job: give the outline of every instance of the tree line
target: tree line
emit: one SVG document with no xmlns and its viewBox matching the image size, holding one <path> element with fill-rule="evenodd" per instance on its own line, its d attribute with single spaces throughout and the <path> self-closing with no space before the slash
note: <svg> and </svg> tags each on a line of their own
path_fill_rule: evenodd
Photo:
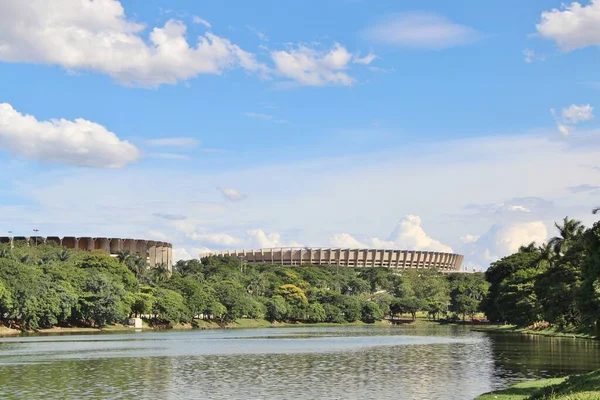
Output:
<svg viewBox="0 0 600 400">
<path fill-rule="evenodd" d="M 489 292 L 482 305 L 482 309 L 490 320 L 522 326 L 528 326 L 539 323 L 554 325 L 563 329 L 572 329 L 596 333 L 600 332 L 600 220 L 588 229 L 579 221 L 566 217 L 560 222 L 555 224 L 558 234 L 547 242 L 539 246 L 534 243 L 520 248 L 514 253 L 492 264 L 485 274 L 485 278 L 490 284 Z"/>
<path fill-rule="evenodd" d="M 417 312 L 426 312 L 432 320 L 444 317 L 464 319 L 478 312 L 489 287 L 482 274 L 443 274 L 436 270 L 392 270 L 385 268 L 354 269 L 335 266 L 285 266 L 265 264 L 247 264 L 234 257 L 213 256 L 200 260 L 179 261 L 175 264 L 171 276 L 164 265 L 149 269 L 145 258 L 124 252 L 115 257 L 100 253 L 71 250 L 53 245 L 29 246 L 17 243 L 12 249 L 9 245 L 0 245 L 0 323 L 27 329 L 37 329 L 60 325 L 74 325 L 101 326 L 121 321 L 132 316 L 142 316 L 158 326 L 191 323 L 200 318 L 225 324 L 240 318 L 262 318 L 273 321 L 318 323 L 323 322 L 338 323 L 360 321 L 371 323 L 387 318 L 416 318 Z"/>
</svg>

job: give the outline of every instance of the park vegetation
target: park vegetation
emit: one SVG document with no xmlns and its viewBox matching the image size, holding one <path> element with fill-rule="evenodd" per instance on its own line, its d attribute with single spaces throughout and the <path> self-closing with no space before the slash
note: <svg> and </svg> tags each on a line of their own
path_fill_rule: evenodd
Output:
<svg viewBox="0 0 600 400">
<path fill-rule="evenodd" d="M 414 270 L 396 271 L 383 268 L 353 269 L 335 266 L 303 266 L 287 267 L 267 264 L 249 265 L 231 257 L 209 257 L 202 260 L 179 261 L 174 266 L 172 275 L 164 266 L 148 268 L 146 261 L 139 256 L 123 252 L 114 257 L 99 253 L 71 250 L 51 245 L 29 246 L 17 243 L 12 249 L 8 244 L 0 245 L 0 323 L 25 330 L 32 330 L 57 326 L 84 326 L 97 327 L 120 322 L 129 317 L 142 317 L 155 326 L 172 326 L 184 323 L 195 324 L 204 319 L 224 325 L 243 318 L 296 323 L 346 323 L 358 321 L 370 324 L 385 318 L 415 320 L 417 313 L 427 313 L 431 319 L 447 318 L 464 319 L 477 313 L 489 287 L 482 274 L 443 274 L 435 270 Z"/>
<path fill-rule="evenodd" d="M 571 332 L 580 332 L 595 335 L 600 334 L 600 221 L 589 228 L 584 227 L 580 221 L 566 218 L 560 222 L 555 224 L 559 234 L 547 242 L 538 246 L 534 243 L 519 248 L 517 252 L 491 264 L 484 277 L 490 284 L 490 289 L 482 305 L 483 310 L 491 321 L 511 324 L 521 327 L 545 328 Z"/>
</svg>

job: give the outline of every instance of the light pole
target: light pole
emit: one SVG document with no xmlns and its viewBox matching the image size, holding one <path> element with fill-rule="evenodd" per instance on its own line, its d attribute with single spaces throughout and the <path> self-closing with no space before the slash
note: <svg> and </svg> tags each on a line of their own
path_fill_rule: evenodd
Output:
<svg viewBox="0 0 600 400">
<path fill-rule="evenodd" d="M 12 235 L 13 232 L 12 231 L 8 231 L 10 244 L 11 249 L 15 248 L 14 247 L 14 245 Z"/>
<path fill-rule="evenodd" d="M 39 231 L 39 229 L 35 229 L 34 227 L 33 231 L 35 232 L 35 246 L 37 246 L 37 234 Z"/>
</svg>

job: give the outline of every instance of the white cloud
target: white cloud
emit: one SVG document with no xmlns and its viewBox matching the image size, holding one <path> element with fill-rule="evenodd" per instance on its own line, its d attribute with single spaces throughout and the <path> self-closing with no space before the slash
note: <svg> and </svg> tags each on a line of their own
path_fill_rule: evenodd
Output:
<svg viewBox="0 0 600 400">
<path fill-rule="evenodd" d="M 571 127 L 564 124 L 558 123 L 557 124 L 557 128 L 560 133 L 564 136 L 566 137 L 570 135 L 572 129 Z"/>
<path fill-rule="evenodd" d="M 139 150 L 129 142 L 121 140 L 114 134 L 101 125 L 84 119 L 76 119 L 72 121 L 64 119 L 54 119 L 47 121 L 38 121 L 34 116 L 21 114 L 9 104 L 0 102 L 0 148 L 14 155 L 43 162 L 57 163 L 78 166 L 105 168 L 120 168 L 137 160 L 139 156 Z"/>
<path fill-rule="evenodd" d="M 247 198 L 247 195 L 242 193 L 237 190 L 233 188 L 218 188 L 219 191 L 229 200 L 234 202 L 241 201 Z"/>
<path fill-rule="evenodd" d="M 476 242 L 480 237 L 481 236 L 477 235 L 466 234 L 466 235 L 460 238 L 462 242 L 466 244 Z"/>
<path fill-rule="evenodd" d="M 330 236 L 329 241 L 330 245 L 334 247 L 347 248 L 366 248 L 370 246 L 362 243 L 355 238 L 351 234 L 345 233 L 335 234 Z"/>
<path fill-rule="evenodd" d="M 187 235 L 190 239 L 206 244 L 222 247 L 227 247 L 234 246 L 240 244 L 241 240 L 230 235 L 225 233 L 194 233 Z"/>
<path fill-rule="evenodd" d="M 443 244 L 427 235 L 421 226 L 422 222 L 420 217 L 412 215 L 408 215 L 399 222 L 394 230 L 388 239 L 396 246 L 407 249 L 452 252 L 452 248 Z"/>
<path fill-rule="evenodd" d="M 594 108 L 589 104 L 583 105 L 577 105 L 573 104 L 568 108 L 562 110 L 562 116 L 563 120 L 570 123 L 575 124 L 586 121 L 592 120 L 594 117 L 593 112 Z"/>
<path fill-rule="evenodd" d="M 326 52 L 317 50 L 303 45 L 287 50 L 275 51 L 271 52 L 271 56 L 275 64 L 276 73 L 285 78 L 290 79 L 302 85 L 311 86 L 317 86 L 340 85 L 348 86 L 352 85 L 356 80 L 345 72 L 348 68 L 349 64 L 352 60 L 353 56 L 346 48 L 336 43 L 330 51 Z"/>
<path fill-rule="evenodd" d="M 452 248 L 443 244 L 426 234 L 421 225 L 422 221 L 418 216 L 410 215 L 406 215 L 397 225 L 387 240 L 376 237 L 366 238 L 366 245 L 362 243 L 351 235 L 347 233 L 337 234 L 330 236 L 330 245 L 337 247 L 351 247 L 386 248 L 414 250 L 452 252 Z"/>
<path fill-rule="evenodd" d="M 437 14 L 413 12 L 414 13 L 402 13 L 389 16 L 379 21 L 365 30 L 363 34 L 366 39 L 376 42 L 391 45 L 410 48 L 441 49 L 470 44 L 478 39 L 480 35 L 472 28 L 451 21 L 445 17 Z"/>
<path fill-rule="evenodd" d="M 539 246 L 548 239 L 548 233 L 546 225 L 541 221 L 530 221 L 530 222 L 510 224 L 506 225 L 500 224 L 493 225 L 488 231 L 475 241 L 468 242 L 465 246 L 465 254 L 472 264 L 485 269 L 492 262 L 517 251 L 520 246 L 527 245 L 534 241 Z"/>
<path fill-rule="evenodd" d="M 267 233 L 261 229 L 254 229 L 247 232 L 247 241 L 248 245 L 252 248 L 264 248 L 287 247 L 302 247 L 302 244 L 295 241 L 283 242 L 280 233 Z"/>
<path fill-rule="evenodd" d="M 525 62 L 528 63 L 532 63 L 535 61 L 543 61 L 547 58 L 543 55 L 541 55 L 530 49 L 525 49 L 523 52 Z"/>
<path fill-rule="evenodd" d="M 155 147 L 183 147 L 187 148 L 197 146 L 199 143 L 198 139 L 190 137 L 173 137 L 169 138 L 162 138 L 150 139 L 146 140 L 147 145 Z"/>
<path fill-rule="evenodd" d="M 197 38 L 195 45 L 191 46 L 186 39 L 186 26 L 177 20 L 170 20 L 162 27 L 151 28 L 147 42 L 141 35 L 146 27 L 127 18 L 121 2 L 117 0 L 30 0 L 18 2 L 3 0 L 0 16 L 0 60 L 12 62 L 26 62 L 59 65 L 69 70 L 91 70 L 109 75 L 125 85 L 156 86 L 163 84 L 172 84 L 195 77 L 200 74 L 220 74 L 229 68 L 240 67 L 252 72 L 264 73 L 267 67 L 257 62 L 254 55 L 246 52 L 228 40 L 209 32 Z"/>
<path fill-rule="evenodd" d="M 266 121 L 270 121 L 274 123 L 284 124 L 290 122 L 286 120 L 278 118 L 275 115 L 263 113 L 249 112 L 242 114 L 248 118 L 261 120 Z"/>
<path fill-rule="evenodd" d="M 192 17 L 192 21 L 194 24 L 198 24 L 203 25 L 208 28 L 212 28 L 212 25 L 206 20 L 198 16 L 194 16 Z"/>
<path fill-rule="evenodd" d="M 355 55 L 352 62 L 355 63 L 364 65 L 368 65 L 372 63 L 377 57 L 374 53 L 370 53 L 366 56 L 362 58 L 357 55 Z"/>
<path fill-rule="evenodd" d="M 582 105 L 577 105 L 573 104 L 568 108 L 563 108 L 560 117 L 553 107 L 550 111 L 557 124 L 558 131 L 565 137 L 569 136 L 575 129 L 574 125 L 594 119 L 593 108 L 590 104 Z"/>
<path fill-rule="evenodd" d="M 535 26 L 539 34 L 543 37 L 554 40 L 561 49 L 565 51 L 569 51 L 590 46 L 596 46 L 600 45 L 600 0 L 592 0 L 588 5 L 583 5 L 578 2 L 573 2 L 569 5 L 564 5 L 559 9 L 553 9 L 549 11 L 544 11 L 541 16 L 541 22 Z"/>
</svg>

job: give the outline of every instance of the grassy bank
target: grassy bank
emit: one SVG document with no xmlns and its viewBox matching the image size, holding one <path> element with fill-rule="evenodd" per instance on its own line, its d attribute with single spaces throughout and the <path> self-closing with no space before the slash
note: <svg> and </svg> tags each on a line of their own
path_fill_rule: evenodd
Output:
<svg viewBox="0 0 600 400">
<path fill-rule="evenodd" d="M 596 400 L 600 399 L 600 370 L 587 374 L 570 376 L 570 377 L 543 380 L 519 383 L 505 390 L 493 392 L 479 396 L 476 400 Z"/>
<path fill-rule="evenodd" d="M 195 320 L 193 324 L 179 324 L 172 326 L 172 330 L 215 329 L 244 329 L 261 328 L 284 327 L 328 327 L 351 326 L 391 326 L 387 321 L 379 321 L 372 324 L 367 324 L 360 321 L 349 323 L 294 323 L 276 322 L 272 323 L 264 319 L 239 319 L 235 321 L 227 324 L 220 324 L 214 321 L 199 320 Z M 0 326 L 0 337 L 5 336 L 12 336 L 22 334 L 61 334 L 84 333 L 129 332 L 133 331 L 133 328 L 119 324 L 111 324 L 101 328 L 81 327 L 54 327 L 46 329 L 23 331 Z M 167 328 L 161 327 L 153 327 L 144 322 L 143 330 L 164 330 Z"/>
<path fill-rule="evenodd" d="M 525 334 L 538 335 L 552 337 L 578 338 L 587 339 L 593 339 L 597 340 L 600 339 L 598 336 L 573 330 L 565 329 L 561 329 L 557 327 L 552 327 L 535 329 L 529 328 L 523 328 L 512 325 L 492 325 L 488 326 L 484 326 L 471 328 L 475 331 L 512 334 Z"/>
</svg>

